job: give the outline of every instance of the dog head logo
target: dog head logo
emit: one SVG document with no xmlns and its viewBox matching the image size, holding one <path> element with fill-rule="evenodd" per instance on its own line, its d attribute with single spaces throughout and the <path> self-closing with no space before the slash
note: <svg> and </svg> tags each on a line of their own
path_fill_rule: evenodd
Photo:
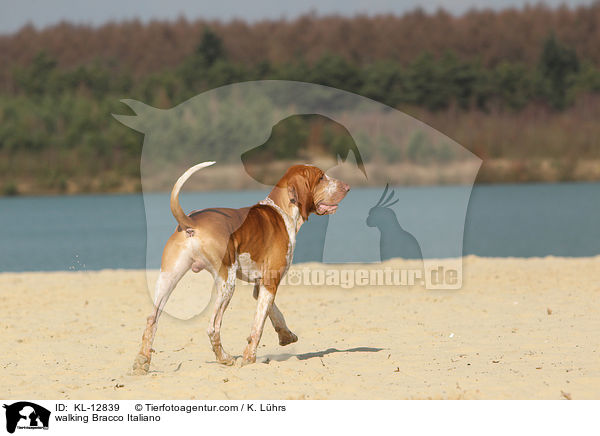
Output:
<svg viewBox="0 0 600 436">
<path fill-rule="evenodd" d="M 156 191 L 169 192 L 182 173 L 197 162 L 214 161 L 218 163 L 194 176 L 186 184 L 187 190 L 234 190 L 236 195 L 212 195 L 194 198 L 184 192 L 180 198 L 186 212 L 205 207 L 239 207 L 251 205 L 262 199 L 288 167 L 295 163 L 308 163 L 323 169 L 331 177 L 344 181 L 353 187 L 338 212 L 330 216 L 312 216 L 299 232 L 294 261 L 314 261 L 330 263 L 377 263 L 398 253 L 391 247 L 381 247 L 380 243 L 394 226 L 400 225 L 403 232 L 393 237 L 410 236 L 416 251 L 422 254 L 426 288 L 434 289 L 461 288 L 462 248 L 466 213 L 472 186 L 481 163 L 480 159 L 445 135 L 404 113 L 369 99 L 345 91 L 308 83 L 285 81 L 257 81 L 232 84 L 205 92 L 171 109 L 160 110 L 134 100 L 123 100 L 136 115 L 113 115 L 122 123 L 144 134 L 140 169 L 147 224 L 147 245 L 146 260 L 149 290 L 152 295 L 151 271 L 158 269 L 163 246 L 173 229 L 168 196 L 157 196 Z M 372 228 L 365 220 L 387 182 L 395 187 L 396 203 L 379 205 L 376 215 L 386 209 L 394 215 L 389 228 L 377 221 Z M 451 284 L 433 282 L 427 272 L 441 268 L 458 271 L 459 280 Z M 452 185 L 424 190 L 413 185 L 435 185 L 442 181 Z M 167 306 L 168 313 L 178 316 Z"/>
<path fill-rule="evenodd" d="M 344 126 L 328 117 L 316 114 L 307 115 L 293 115 L 286 118 L 274 125 L 268 138 L 264 143 L 241 154 L 241 160 L 247 174 L 255 180 L 266 186 L 274 186 L 281 178 L 286 170 L 285 165 L 272 165 L 281 158 L 303 160 L 310 159 L 310 154 L 319 156 L 318 166 L 324 171 L 328 172 L 342 163 L 349 163 L 349 157 L 354 158 L 356 170 L 367 179 L 367 175 L 362 156 L 353 138 Z M 320 216 L 309 220 L 305 225 L 304 230 L 298 236 L 298 242 L 294 256 L 296 262 L 322 261 L 325 247 L 326 234 L 329 222 L 329 216 Z M 295 137 L 297 142 L 296 147 L 289 147 L 289 137 Z"/>
<path fill-rule="evenodd" d="M 20 402 L 17 402 L 10 405 L 4 405 L 6 417 L 6 428 L 9 433 L 14 433 L 16 429 L 48 429 L 50 416 L 51 412 L 45 408 L 34 403 L 24 401 Z"/>
<path fill-rule="evenodd" d="M 345 162 L 352 153 L 356 161 L 356 167 L 368 178 L 361 154 L 354 140 L 346 128 L 341 124 L 325 116 L 316 114 L 307 115 L 292 115 L 280 121 L 272 127 L 269 137 L 264 143 L 241 154 L 241 160 L 247 173 L 255 180 L 265 185 L 273 186 L 280 180 L 285 171 L 284 167 L 268 168 L 269 164 L 283 158 L 287 160 L 297 160 L 310 159 L 310 155 L 319 155 L 319 168 L 326 172 L 338 165 L 340 161 Z M 293 147 L 288 144 L 290 137 L 295 137 L 297 142 Z"/>
</svg>

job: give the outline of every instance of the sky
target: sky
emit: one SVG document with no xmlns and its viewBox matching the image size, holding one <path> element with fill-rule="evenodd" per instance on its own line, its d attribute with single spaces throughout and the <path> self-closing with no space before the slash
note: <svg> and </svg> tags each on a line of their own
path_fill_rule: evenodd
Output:
<svg viewBox="0 0 600 436">
<path fill-rule="evenodd" d="M 86 24 L 99 25 L 112 20 L 120 21 L 137 18 L 145 22 L 154 19 L 175 19 L 182 15 L 190 20 L 198 18 L 215 19 L 226 21 L 237 18 L 253 21 L 264 19 L 292 18 L 314 10 L 318 15 L 337 14 L 350 16 L 360 13 L 374 14 L 387 13 L 401 14 L 420 6 L 425 10 L 431 12 L 441 7 L 451 13 L 459 15 L 472 8 L 485 8 L 500 9 L 508 7 L 522 7 L 526 4 L 538 3 L 537 1 L 511 0 L 435 0 L 426 2 L 414 0 L 395 1 L 391 0 L 310 0 L 306 1 L 260 0 L 233 1 L 229 0 L 101 0 L 0 0 L 0 34 L 7 34 L 15 32 L 27 23 L 31 23 L 39 29 L 63 21 Z M 594 0 L 546 0 L 542 3 L 555 7 L 563 3 L 569 6 L 591 4 Z"/>
</svg>

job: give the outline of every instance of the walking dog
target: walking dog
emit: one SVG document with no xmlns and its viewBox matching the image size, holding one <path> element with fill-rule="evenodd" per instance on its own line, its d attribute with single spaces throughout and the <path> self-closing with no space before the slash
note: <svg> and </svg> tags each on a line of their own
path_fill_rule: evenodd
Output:
<svg viewBox="0 0 600 436">
<path fill-rule="evenodd" d="M 166 243 L 162 257 L 160 273 L 156 284 L 154 300 L 154 310 L 148 318 L 142 341 L 141 349 L 134 362 L 133 373 L 144 374 L 149 370 L 153 340 L 156 332 L 158 320 L 170 294 L 184 274 L 190 269 L 194 272 L 209 271 L 214 279 L 217 293 L 214 308 L 207 331 L 217 362 L 231 366 L 235 361 L 223 348 L 220 337 L 220 329 L 224 313 L 233 295 L 236 278 L 255 284 L 253 295 L 257 302 L 257 308 L 247 346 L 243 354 L 242 365 L 256 362 L 256 351 L 267 315 L 279 336 L 279 344 L 283 346 L 297 341 L 297 336 L 290 331 L 281 312 L 274 303 L 278 285 L 292 262 L 297 232 L 312 212 L 320 215 L 333 214 L 351 187 L 347 184 L 329 177 L 319 168 L 308 165 L 291 166 L 265 199 L 254 206 L 239 209 L 221 208 L 205 209 L 186 215 L 179 202 L 179 194 L 182 186 L 191 175 L 215 162 L 205 162 L 189 168 L 176 182 L 171 194 L 170 208 L 179 225 Z"/>
</svg>

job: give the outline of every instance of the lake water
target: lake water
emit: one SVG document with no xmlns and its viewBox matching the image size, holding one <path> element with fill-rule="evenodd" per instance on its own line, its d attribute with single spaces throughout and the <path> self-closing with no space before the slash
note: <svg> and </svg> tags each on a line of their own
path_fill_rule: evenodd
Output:
<svg viewBox="0 0 600 436">
<path fill-rule="evenodd" d="M 369 227 L 366 223 L 369 212 L 381 195 L 382 188 L 353 189 L 341 205 L 337 214 L 329 218 L 312 216 L 299 233 L 295 261 L 322 260 L 329 262 L 377 262 L 384 251 L 381 241 L 400 241 L 398 232 L 409 231 L 419 241 L 424 257 L 451 257 L 458 254 L 500 257 L 565 256 L 591 256 L 600 254 L 600 183 L 566 183 L 562 184 L 488 185 L 474 187 L 469 200 L 467 187 L 430 187 L 396 188 L 394 197 L 400 200 L 379 217 L 378 226 Z M 159 266 L 162 246 L 176 225 L 168 207 L 168 194 L 133 195 L 92 195 L 8 198 L 0 198 L 0 271 L 71 270 L 95 270 L 107 268 L 134 269 Z M 240 207 L 256 203 L 265 197 L 266 191 L 198 193 L 182 195 L 184 210 L 223 206 Z M 464 222 L 464 236 L 461 231 Z"/>
</svg>

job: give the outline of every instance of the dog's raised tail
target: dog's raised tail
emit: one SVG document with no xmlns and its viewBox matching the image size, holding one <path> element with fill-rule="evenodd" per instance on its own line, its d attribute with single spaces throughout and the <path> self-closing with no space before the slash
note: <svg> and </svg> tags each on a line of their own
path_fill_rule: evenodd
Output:
<svg viewBox="0 0 600 436">
<path fill-rule="evenodd" d="M 191 167 L 181 175 L 175 184 L 171 193 L 170 204 L 171 211 L 174 217 L 177 221 L 182 230 L 186 230 L 192 227 L 194 223 L 191 219 L 183 210 L 179 201 L 179 194 L 183 185 L 194 173 L 216 163 L 213 161 L 207 161 L 209 162 L 204 162 Z"/>
</svg>

